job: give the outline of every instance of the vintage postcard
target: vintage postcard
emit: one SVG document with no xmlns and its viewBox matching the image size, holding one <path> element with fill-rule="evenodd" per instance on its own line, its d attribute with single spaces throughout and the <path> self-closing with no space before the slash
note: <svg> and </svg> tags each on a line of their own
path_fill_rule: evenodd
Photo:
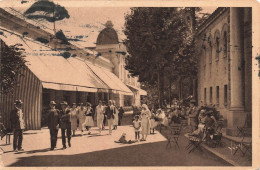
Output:
<svg viewBox="0 0 260 170">
<path fill-rule="evenodd" d="M 106 1 L 84 0 L 79 1 L 61 0 L 0 0 L 0 132 L 1 136 L 0 151 L 0 167 L 5 168 L 73 168 L 164 169 L 218 169 L 222 168 L 247 169 L 258 169 L 260 165 L 259 150 L 260 132 L 260 63 L 259 2 L 251 0 L 245 1 L 196 1 L 192 0 L 180 1 L 140 1 L 110 0 Z"/>
</svg>

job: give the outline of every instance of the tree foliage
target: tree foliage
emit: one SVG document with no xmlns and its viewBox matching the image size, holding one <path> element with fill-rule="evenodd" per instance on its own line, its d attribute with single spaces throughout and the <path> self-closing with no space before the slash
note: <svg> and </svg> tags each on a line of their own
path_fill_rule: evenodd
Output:
<svg viewBox="0 0 260 170">
<path fill-rule="evenodd" d="M 18 83 L 18 76 L 20 76 L 25 68 L 26 67 L 25 62 L 26 64 L 25 56 L 23 55 L 24 49 L 20 48 L 21 44 L 17 44 L 13 46 L 9 46 L 9 47 L 2 41 L 0 39 L 2 45 L 1 46 L 1 51 L 0 49 L 1 55 L 1 63 L 0 67 L 1 73 L 0 75 L 1 89 L 0 89 L 2 94 L 6 94 L 10 92 L 13 92 L 14 89 Z"/>
<path fill-rule="evenodd" d="M 159 99 L 161 103 L 164 97 L 160 97 L 160 93 L 163 94 L 164 88 L 164 79 L 173 80 L 173 81 L 182 77 L 196 76 L 196 72 L 197 62 L 195 54 L 195 44 L 193 27 L 195 24 L 195 17 L 192 26 L 187 21 L 187 13 L 191 12 L 195 13 L 195 9 L 179 8 L 132 8 L 130 14 L 126 15 L 126 20 L 124 32 L 127 38 L 125 42 L 129 55 L 126 59 L 126 69 L 130 72 L 132 76 L 139 76 L 139 81 L 158 85 Z"/>
<path fill-rule="evenodd" d="M 49 1 L 45 0 L 42 0 L 35 2 L 33 5 L 24 12 L 25 16 L 26 16 L 31 19 L 44 19 L 50 22 L 53 22 L 65 19 L 65 18 L 69 18 L 70 16 L 65 8 L 59 5 Z"/>
<path fill-rule="evenodd" d="M 130 55 L 126 59 L 126 69 L 134 76 L 138 75 L 141 82 L 147 81 L 153 83 L 157 81 L 158 72 L 163 71 L 165 67 L 171 66 L 174 62 L 178 61 L 179 56 L 177 55 L 181 49 L 183 45 L 187 40 L 187 36 L 188 28 L 186 23 L 184 19 L 179 15 L 183 15 L 180 9 L 176 8 L 131 8 L 131 14 L 127 15 L 126 18 L 125 28 L 124 32 L 127 38 L 125 41 L 125 44 Z"/>
</svg>

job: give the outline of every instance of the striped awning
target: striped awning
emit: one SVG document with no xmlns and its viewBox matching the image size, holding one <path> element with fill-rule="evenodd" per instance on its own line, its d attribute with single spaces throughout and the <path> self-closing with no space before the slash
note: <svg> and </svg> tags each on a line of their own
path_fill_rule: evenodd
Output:
<svg viewBox="0 0 260 170">
<path fill-rule="evenodd" d="M 88 63 L 87 65 L 90 67 L 93 72 L 94 73 L 106 84 L 108 85 L 110 90 L 112 90 L 113 93 L 116 93 L 126 95 L 133 95 L 132 91 L 113 73 L 98 66 Z"/>
</svg>

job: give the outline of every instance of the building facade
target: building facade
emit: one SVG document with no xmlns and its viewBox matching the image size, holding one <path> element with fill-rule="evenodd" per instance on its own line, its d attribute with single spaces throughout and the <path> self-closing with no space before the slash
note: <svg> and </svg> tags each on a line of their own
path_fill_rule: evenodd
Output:
<svg viewBox="0 0 260 170">
<path fill-rule="evenodd" d="M 252 8 L 217 8 L 199 28 L 197 34 L 198 48 L 198 56 L 199 60 L 198 71 L 198 101 L 199 105 L 215 105 L 220 112 L 225 117 L 227 128 L 227 134 L 231 135 L 235 135 L 237 131 L 237 126 L 244 126 L 246 117 L 248 115 L 252 116 L 252 60 Z"/>
<path fill-rule="evenodd" d="M 23 108 L 25 116 L 25 123 L 26 129 L 39 129 L 44 125 L 45 113 L 49 106 L 49 101 L 54 100 L 57 104 L 64 100 L 70 104 L 74 103 L 89 102 L 93 105 L 98 104 L 98 100 L 108 101 L 109 100 L 115 100 L 117 106 L 123 106 L 135 104 L 140 106 L 140 101 L 129 88 L 127 85 L 127 81 L 135 80 L 136 84 L 132 83 L 133 87 L 138 88 L 137 79 L 133 79 L 129 77 L 125 80 L 124 75 L 125 75 L 123 53 L 120 47 L 120 43 L 108 45 L 113 47 L 108 53 L 104 52 L 105 46 L 101 43 L 96 50 L 85 48 L 80 48 L 76 45 L 72 43 L 65 44 L 60 40 L 55 37 L 52 33 L 43 29 L 41 24 L 39 27 L 36 23 L 27 21 L 26 18 L 17 15 L 8 9 L 4 9 L 0 8 L 0 29 L 1 33 L 0 38 L 1 47 L 5 45 L 9 46 L 19 44 L 24 48 L 27 62 L 23 76 L 18 76 L 19 83 L 12 94 L 0 95 L 1 117 L 3 122 L 10 129 L 10 112 L 13 108 L 13 101 L 20 98 L 24 103 Z M 4 48 L 0 48 L 0 57 L 1 52 Z M 45 44 L 44 42 L 38 40 L 45 40 Z M 131 102 L 126 102 L 127 99 Z"/>
</svg>

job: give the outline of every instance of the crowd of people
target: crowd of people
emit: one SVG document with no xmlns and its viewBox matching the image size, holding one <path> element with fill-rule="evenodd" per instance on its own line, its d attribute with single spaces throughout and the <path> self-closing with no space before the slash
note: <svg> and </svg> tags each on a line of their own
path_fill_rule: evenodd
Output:
<svg viewBox="0 0 260 170">
<path fill-rule="evenodd" d="M 67 143 L 70 148 L 71 146 L 71 137 L 75 136 L 78 129 L 81 133 L 82 136 L 85 129 L 89 135 L 91 133 L 91 129 L 95 124 L 94 122 L 96 118 L 98 130 L 98 134 L 101 135 L 102 130 L 105 130 L 105 125 L 107 121 L 110 136 L 112 134 L 112 130 L 116 130 L 118 125 L 120 125 L 123 117 L 124 111 L 122 107 L 115 107 L 115 100 L 109 100 L 107 105 L 100 100 L 98 105 L 93 109 L 90 103 L 87 102 L 85 106 L 82 102 L 77 107 L 77 103 L 73 103 L 71 108 L 66 101 L 60 102 L 61 109 L 57 109 L 55 101 L 50 101 L 49 105 L 50 107 L 47 113 L 47 120 L 48 126 L 50 133 L 50 140 L 51 145 L 50 150 L 54 150 L 56 147 L 58 131 L 61 129 L 61 132 L 63 149 L 67 149 Z M 20 100 L 16 100 L 14 104 L 15 108 L 11 111 L 10 120 L 14 134 L 13 143 L 13 150 L 16 152 L 23 151 L 22 145 L 23 137 L 23 132 L 25 128 L 24 115 L 22 110 L 22 106 L 23 102 Z M 67 141 L 65 140 L 67 136 Z"/>
<path fill-rule="evenodd" d="M 115 101 L 109 100 L 107 104 L 100 100 L 98 105 L 93 109 L 90 103 L 87 102 L 86 105 L 79 103 L 79 106 L 75 103 L 70 107 L 66 101 L 60 102 L 61 109 L 56 109 L 56 104 L 54 100 L 49 103 L 50 108 L 47 113 L 48 117 L 48 126 L 50 133 L 51 145 L 50 149 L 53 150 L 56 148 L 58 130 L 61 129 L 61 132 L 63 149 L 67 148 L 67 143 L 69 147 L 71 147 L 71 137 L 76 135 L 76 131 L 80 130 L 82 136 L 85 129 L 89 135 L 91 133 L 91 128 L 95 125 L 94 121 L 96 120 L 98 129 L 98 134 L 100 135 L 107 121 L 109 131 L 108 134 L 112 135 L 112 130 L 116 130 L 118 125 L 121 125 L 122 118 L 125 110 L 121 107 L 119 108 L 115 106 Z M 135 141 L 146 141 L 147 135 L 154 134 L 154 131 L 157 126 L 167 126 L 172 123 L 180 124 L 182 120 L 188 120 L 188 124 L 190 128 L 190 135 L 198 135 L 206 128 L 208 133 L 214 133 L 216 129 L 217 121 L 219 118 L 219 114 L 213 106 L 203 106 L 199 108 L 196 105 L 196 100 L 190 100 L 190 106 L 188 107 L 182 106 L 177 100 L 169 110 L 158 108 L 152 106 L 149 108 L 146 104 L 142 104 L 141 108 L 133 107 L 133 120 L 132 122 L 135 134 Z M 14 104 L 15 105 L 15 109 L 11 111 L 10 119 L 12 127 L 14 131 L 13 146 L 14 151 L 22 151 L 23 132 L 25 128 L 24 117 L 22 110 L 22 106 L 23 102 L 20 100 L 16 100 Z M 124 135 L 121 137 L 125 139 Z M 68 141 L 66 143 L 66 136 Z"/>
</svg>

